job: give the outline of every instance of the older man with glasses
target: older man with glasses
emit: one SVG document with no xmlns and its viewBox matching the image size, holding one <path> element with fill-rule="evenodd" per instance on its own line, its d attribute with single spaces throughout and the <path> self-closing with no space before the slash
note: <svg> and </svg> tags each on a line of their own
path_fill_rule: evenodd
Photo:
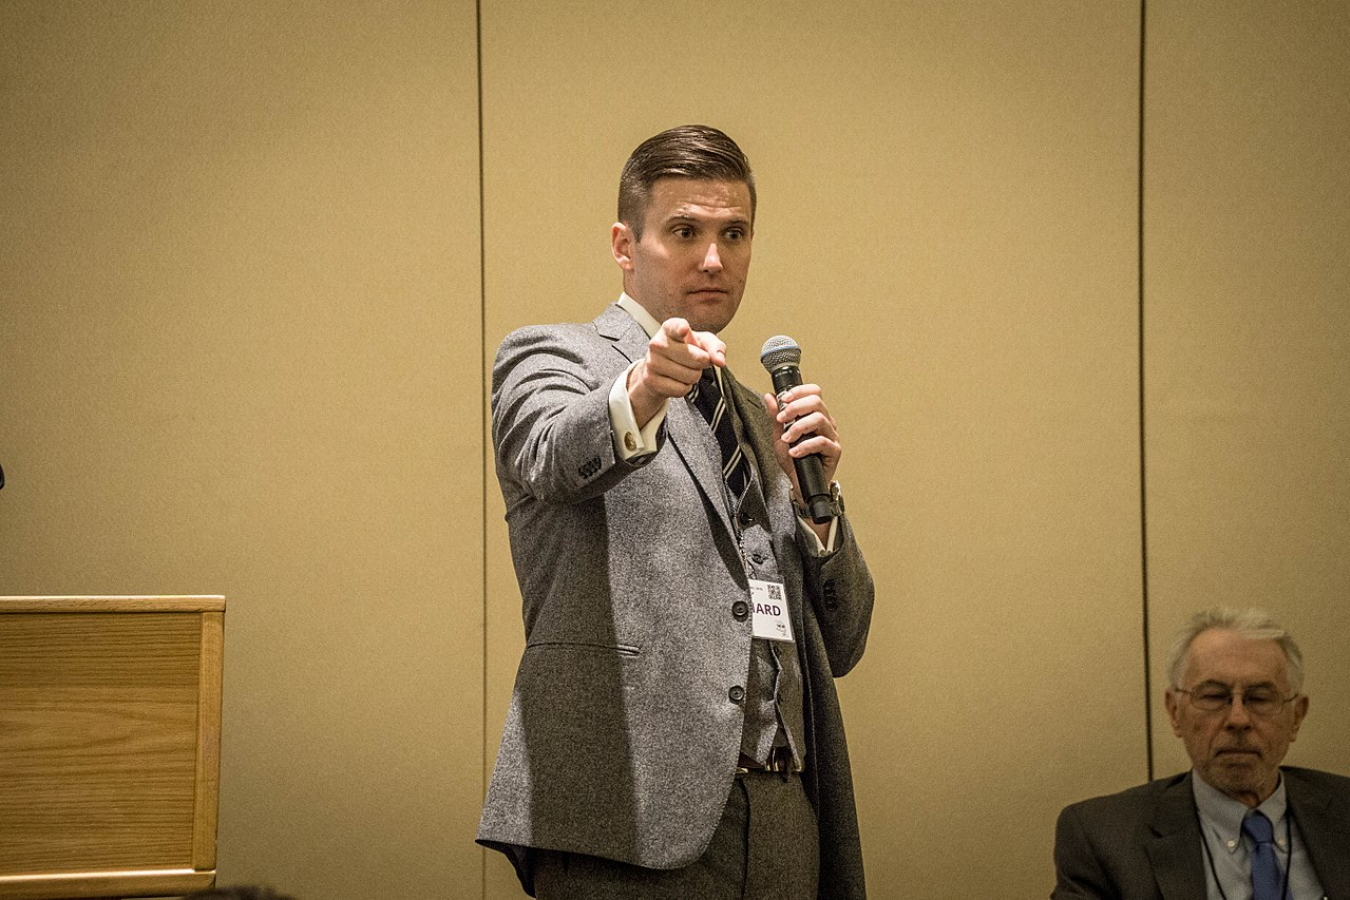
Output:
<svg viewBox="0 0 1350 900">
<path fill-rule="evenodd" d="M 1350 777 L 1280 765 L 1308 710 L 1301 652 L 1288 632 L 1263 611 L 1216 608 L 1195 615 L 1177 637 L 1170 656 L 1165 701 L 1174 733 L 1181 738 L 1194 765 L 1190 772 L 1066 807 L 1058 821 L 1055 850 L 1057 882 L 1052 899 L 1111 898 L 1115 900 L 1305 900 L 1350 897 Z"/>
</svg>

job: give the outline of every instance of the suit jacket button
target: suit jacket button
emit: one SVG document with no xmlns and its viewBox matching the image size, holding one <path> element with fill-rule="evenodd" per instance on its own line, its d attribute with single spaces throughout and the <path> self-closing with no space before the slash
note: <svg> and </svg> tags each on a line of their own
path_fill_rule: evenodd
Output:
<svg viewBox="0 0 1350 900">
<path fill-rule="evenodd" d="M 743 701 L 745 694 L 744 688 L 738 685 L 730 688 L 728 695 L 730 700 L 735 703 L 740 703 Z"/>
<path fill-rule="evenodd" d="M 744 601 L 737 600 L 732 607 L 732 613 L 735 619 L 739 621 L 743 621 L 748 617 L 749 611 L 748 604 Z"/>
</svg>

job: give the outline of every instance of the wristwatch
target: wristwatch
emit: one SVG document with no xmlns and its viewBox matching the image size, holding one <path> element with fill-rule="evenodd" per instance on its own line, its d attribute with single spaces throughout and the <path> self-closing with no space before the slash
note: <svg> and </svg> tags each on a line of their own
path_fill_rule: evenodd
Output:
<svg viewBox="0 0 1350 900">
<path fill-rule="evenodd" d="M 837 481 L 832 481 L 830 485 L 829 504 L 829 513 L 831 517 L 837 517 L 843 514 L 846 509 L 842 498 L 840 486 Z M 811 510 L 800 500 L 794 488 L 791 499 L 795 512 L 801 518 L 812 522 L 813 518 Z"/>
</svg>

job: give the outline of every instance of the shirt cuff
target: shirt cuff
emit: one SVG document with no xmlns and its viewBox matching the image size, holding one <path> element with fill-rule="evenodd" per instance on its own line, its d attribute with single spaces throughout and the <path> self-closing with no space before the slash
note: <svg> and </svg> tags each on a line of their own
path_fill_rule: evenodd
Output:
<svg viewBox="0 0 1350 900">
<path fill-rule="evenodd" d="M 808 542 L 808 550 L 814 550 L 814 555 L 818 557 L 828 556 L 835 552 L 838 529 L 839 517 L 831 519 L 826 541 L 822 543 L 819 537 L 806 519 L 798 517 L 800 531 L 805 535 Z"/>
<path fill-rule="evenodd" d="M 627 381 L 629 373 L 638 363 L 634 362 L 621 373 L 611 388 L 608 405 L 610 421 L 616 452 L 620 459 L 626 461 L 638 456 L 648 455 L 657 449 L 657 434 L 666 414 L 668 402 L 663 403 L 659 410 L 645 426 L 640 428 L 637 424 L 627 392 Z"/>
</svg>

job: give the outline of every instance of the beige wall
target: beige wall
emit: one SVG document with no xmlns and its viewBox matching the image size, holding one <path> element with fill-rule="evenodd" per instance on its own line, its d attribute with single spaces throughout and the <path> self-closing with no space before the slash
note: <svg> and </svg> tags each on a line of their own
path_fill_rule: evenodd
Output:
<svg viewBox="0 0 1350 900">
<path fill-rule="evenodd" d="M 1342 648 L 1350 619 L 1350 371 L 1350 39 L 1350 4 L 1170 3 L 1149 5 L 1148 125 L 1146 147 L 1144 284 L 1151 632 L 1156 644 L 1154 683 L 1162 686 L 1167 637 L 1202 599 L 1266 606 L 1296 629 L 1309 662 L 1310 716 L 1289 761 L 1346 772 L 1350 767 L 1344 736 L 1350 717 L 1350 662 Z M 1159 772 L 1178 770 L 1186 761 L 1159 706 L 1154 717 Z"/>
<path fill-rule="evenodd" d="M 651 3 L 616 16 L 611 5 L 400 0 L 396 3 L 10 2 L 0 8 L 0 393 L 0 593 L 225 593 L 228 597 L 220 861 L 222 882 L 269 881 L 308 900 L 518 896 L 507 863 L 470 843 L 521 643 L 519 604 L 484 439 L 484 369 L 503 334 L 524 322 L 588 319 L 619 290 L 607 243 L 618 169 L 636 142 L 667 125 L 702 120 L 727 128 L 752 156 L 761 186 L 755 269 L 742 314 L 725 335 L 742 378 L 762 381 L 756 351 L 775 332 L 798 337 L 808 375 L 823 382 L 847 444 L 841 477 L 880 590 L 869 655 L 841 687 L 855 763 L 870 884 L 875 897 L 1031 897 L 1049 893 L 1052 820 L 1063 803 L 1136 783 L 1185 764 L 1144 688 L 1168 634 L 1193 607 L 1213 601 L 1265 602 L 1297 628 L 1311 657 L 1313 708 L 1294 761 L 1350 772 L 1336 739 L 1350 695 L 1350 671 L 1331 642 L 1346 626 L 1347 296 L 1347 17 L 1336 4 L 1248 5 L 1208 17 L 1201 2 L 1148 3 L 1142 195 L 1140 184 L 1140 3 Z"/>
<path fill-rule="evenodd" d="M 433 897 L 482 865 L 473 837 L 483 739 L 479 225 L 474 10 L 459 3 L 35 2 L 0 5 L 0 197 L 0 458 L 10 481 L 0 494 L 0 593 L 219 593 L 227 595 L 219 870 L 225 881 L 264 880 L 318 898 Z"/>
</svg>

